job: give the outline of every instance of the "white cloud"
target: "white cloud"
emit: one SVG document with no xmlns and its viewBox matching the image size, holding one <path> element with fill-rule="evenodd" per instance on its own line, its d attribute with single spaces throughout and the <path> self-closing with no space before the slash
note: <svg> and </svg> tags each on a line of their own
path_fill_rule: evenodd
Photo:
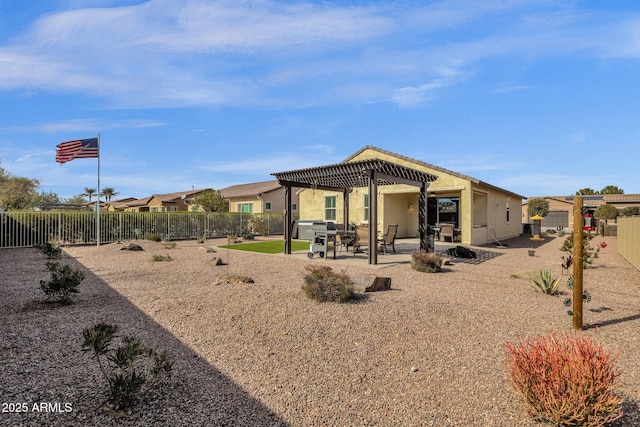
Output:
<svg viewBox="0 0 640 427">
<path fill-rule="evenodd" d="M 140 119 L 115 120 L 92 118 L 74 119 L 57 122 L 43 123 L 25 126 L 13 126 L 0 128 L 0 132 L 32 132 L 55 133 L 90 132 L 103 131 L 117 129 L 127 129 L 163 126 L 167 124 L 156 120 Z"/>
<path fill-rule="evenodd" d="M 638 56 L 640 41 L 640 18 L 631 15 L 599 14 L 580 11 L 556 2 L 512 1 L 470 1 L 450 0 L 425 4 L 369 3 L 359 6 L 343 6 L 338 3 L 322 2 L 167 0 L 152 0 L 133 6 L 76 9 L 43 15 L 26 32 L 0 48 L 0 88 L 34 91 L 68 91 L 99 96 L 110 106 L 130 108 L 202 105 L 305 106 L 321 104 L 393 101 L 402 106 L 420 105 L 432 99 L 437 92 L 462 83 L 479 72 L 478 64 L 487 58 L 523 56 L 533 61 L 537 58 L 562 54 L 600 56 Z M 523 90 L 527 85 L 516 85 L 506 89 Z"/>
</svg>

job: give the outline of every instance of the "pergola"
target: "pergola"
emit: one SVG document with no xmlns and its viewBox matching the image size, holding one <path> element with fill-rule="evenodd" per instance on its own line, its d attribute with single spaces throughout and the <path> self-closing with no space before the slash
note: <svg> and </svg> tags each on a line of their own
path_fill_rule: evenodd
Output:
<svg viewBox="0 0 640 427">
<path fill-rule="evenodd" d="M 377 264 L 377 221 L 377 185 L 406 184 L 420 188 L 418 215 L 418 226 L 420 241 L 420 249 L 427 250 L 428 246 L 427 225 L 427 189 L 430 183 L 437 179 L 437 176 L 393 163 L 378 159 L 363 160 L 289 171 L 273 173 L 285 190 L 285 254 L 291 254 L 292 217 L 292 187 L 298 187 L 342 192 L 344 204 L 344 224 L 349 224 L 349 192 L 353 189 L 359 187 L 368 187 L 369 201 L 369 250 L 368 254 L 369 264 Z"/>
</svg>

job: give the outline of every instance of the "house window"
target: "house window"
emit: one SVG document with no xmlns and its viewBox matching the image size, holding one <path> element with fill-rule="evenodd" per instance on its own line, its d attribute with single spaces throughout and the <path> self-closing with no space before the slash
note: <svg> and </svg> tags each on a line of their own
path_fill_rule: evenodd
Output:
<svg viewBox="0 0 640 427">
<path fill-rule="evenodd" d="M 366 221 L 368 221 L 369 217 L 369 196 L 368 194 L 364 194 L 363 203 L 364 209 L 364 216 L 363 220 Z"/>
<path fill-rule="evenodd" d="M 251 214 L 252 212 L 253 204 L 251 203 L 240 203 L 236 206 L 238 207 L 237 211 L 241 213 L 247 213 Z"/>
<path fill-rule="evenodd" d="M 508 206 L 506 209 L 506 221 L 508 225 L 510 222 L 510 209 Z"/>
<path fill-rule="evenodd" d="M 327 196 L 329 197 L 325 197 L 325 220 L 336 220 L 336 196 Z"/>
<path fill-rule="evenodd" d="M 297 205 L 296 203 L 292 203 L 291 207 L 292 211 L 296 211 L 298 210 Z"/>
<path fill-rule="evenodd" d="M 271 202 L 265 202 L 265 210 L 270 211 L 272 209 L 272 205 Z"/>
<path fill-rule="evenodd" d="M 170 211 L 174 212 L 178 211 L 178 207 L 176 206 L 172 206 L 171 208 L 170 206 Z"/>
<path fill-rule="evenodd" d="M 151 212 L 158 212 L 158 208 L 157 207 L 153 207 L 149 210 L 151 210 Z"/>
</svg>

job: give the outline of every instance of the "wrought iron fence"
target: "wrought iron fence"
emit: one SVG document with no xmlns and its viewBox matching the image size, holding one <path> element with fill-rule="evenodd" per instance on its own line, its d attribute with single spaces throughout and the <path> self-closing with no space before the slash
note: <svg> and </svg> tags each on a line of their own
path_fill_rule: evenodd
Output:
<svg viewBox="0 0 640 427">
<path fill-rule="evenodd" d="M 268 235 L 284 234 L 284 216 L 279 214 L 204 213 L 190 212 L 146 212 L 140 213 L 118 212 L 101 212 L 99 220 L 100 228 L 100 242 L 104 243 L 142 239 L 148 239 L 152 234 L 164 240 L 177 240 L 234 236 L 242 236 L 247 234 Z M 97 243 L 96 213 L 92 212 L 62 211 L 45 212 L 23 211 L 0 212 L 0 248 L 29 247 L 51 241 L 55 241 L 68 245 Z"/>
</svg>

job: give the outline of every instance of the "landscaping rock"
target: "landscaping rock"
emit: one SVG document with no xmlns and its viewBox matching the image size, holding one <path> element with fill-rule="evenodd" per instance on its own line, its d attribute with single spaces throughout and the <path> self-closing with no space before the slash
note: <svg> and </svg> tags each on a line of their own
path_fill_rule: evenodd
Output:
<svg viewBox="0 0 640 427">
<path fill-rule="evenodd" d="M 375 277 L 373 281 L 369 286 L 365 288 L 365 292 L 373 292 L 391 290 L 391 277 Z"/>
<path fill-rule="evenodd" d="M 216 249 L 212 247 L 199 247 L 198 249 L 207 253 L 216 253 Z"/>
<path fill-rule="evenodd" d="M 128 245 L 121 248 L 121 250 L 136 251 L 143 251 L 144 249 L 140 246 L 136 244 L 132 243 L 129 243 Z"/>
<path fill-rule="evenodd" d="M 214 285 L 226 284 L 241 283 L 255 283 L 253 279 L 249 277 L 245 276 L 235 275 L 223 275 L 222 277 L 221 275 L 215 283 L 214 281 Z"/>
<path fill-rule="evenodd" d="M 209 263 L 214 266 L 225 265 L 226 265 L 220 257 L 214 256 L 212 259 Z"/>
</svg>

